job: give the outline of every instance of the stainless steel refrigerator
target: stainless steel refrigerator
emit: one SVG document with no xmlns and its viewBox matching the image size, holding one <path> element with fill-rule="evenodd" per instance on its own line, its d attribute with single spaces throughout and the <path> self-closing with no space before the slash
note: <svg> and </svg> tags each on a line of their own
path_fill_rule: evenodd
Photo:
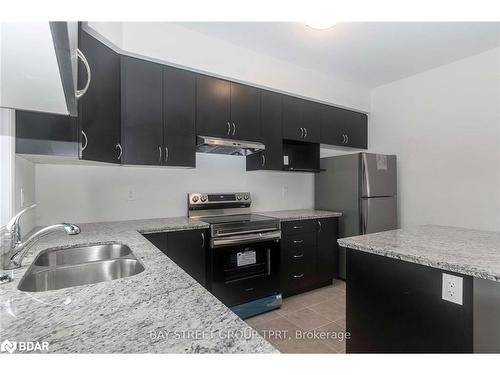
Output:
<svg viewBox="0 0 500 375">
<path fill-rule="evenodd" d="M 318 173 L 315 178 L 315 209 L 332 210 L 342 212 L 342 216 L 339 221 L 339 237 L 346 237 L 383 231 L 397 229 L 398 222 L 397 217 L 397 185 L 396 156 L 367 153 L 358 153 L 346 155 L 322 158 L 320 165 L 325 171 Z M 346 253 L 345 248 L 339 248 L 339 277 L 346 279 L 345 257 Z"/>
</svg>

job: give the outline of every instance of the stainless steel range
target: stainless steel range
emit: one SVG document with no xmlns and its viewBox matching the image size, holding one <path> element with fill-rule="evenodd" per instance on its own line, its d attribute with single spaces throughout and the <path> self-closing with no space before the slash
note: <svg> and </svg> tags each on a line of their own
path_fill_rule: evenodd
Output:
<svg viewBox="0 0 500 375">
<path fill-rule="evenodd" d="M 280 289 L 279 261 L 281 232 L 280 221 L 277 219 L 251 213 L 251 196 L 249 192 L 239 193 L 188 193 L 188 216 L 210 223 L 209 247 L 207 277 L 207 287 L 214 295 L 234 311 L 240 317 L 244 318 L 280 307 L 282 299 Z"/>
</svg>

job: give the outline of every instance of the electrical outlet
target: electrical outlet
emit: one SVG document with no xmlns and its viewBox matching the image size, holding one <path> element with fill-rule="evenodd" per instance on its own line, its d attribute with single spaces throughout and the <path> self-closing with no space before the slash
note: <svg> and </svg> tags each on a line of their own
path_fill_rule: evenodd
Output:
<svg viewBox="0 0 500 375">
<path fill-rule="evenodd" d="M 442 275 L 442 299 L 454 303 L 461 305 L 463 304 L 463 279 L 464 278 L 444 273 Z"/>
<path fill-rule="evenodd" d="M 136 199 L 136 192 L 135 188 L 130 187 L 128 190 L 127 199 L 129 201 L 135 201 Z"/>
</svg>

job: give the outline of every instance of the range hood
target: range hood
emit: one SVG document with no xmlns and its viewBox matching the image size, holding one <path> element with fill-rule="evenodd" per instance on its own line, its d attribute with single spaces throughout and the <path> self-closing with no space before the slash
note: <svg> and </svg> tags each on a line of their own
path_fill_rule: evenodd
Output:
<svg viewBox="0 0 500 375">
<path fill-rule="evenodd" d="M 231 155 L 245 156 L 265 150 L 265 145 L 259 142 L 246 141 L 231 139 L 213 137 L 203 136 L 197 136 L 197 146 L 196 148 L 197 152 Z"/>
</svg>

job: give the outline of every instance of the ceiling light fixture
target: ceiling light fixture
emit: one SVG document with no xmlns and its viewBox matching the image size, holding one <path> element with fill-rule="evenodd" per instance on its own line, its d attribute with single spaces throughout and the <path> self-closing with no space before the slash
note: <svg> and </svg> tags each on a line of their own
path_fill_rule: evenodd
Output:
<svg viewBox="0 0 500 375">
<path fill-rule="evenodd" d="M 330 29 L 337 23 L 333 21 L 321 20 L 313 20 L 315 21 L 311 21 L 305 22 L 306 26 L 316 30 L 325 30 Z"/>
</svg>

